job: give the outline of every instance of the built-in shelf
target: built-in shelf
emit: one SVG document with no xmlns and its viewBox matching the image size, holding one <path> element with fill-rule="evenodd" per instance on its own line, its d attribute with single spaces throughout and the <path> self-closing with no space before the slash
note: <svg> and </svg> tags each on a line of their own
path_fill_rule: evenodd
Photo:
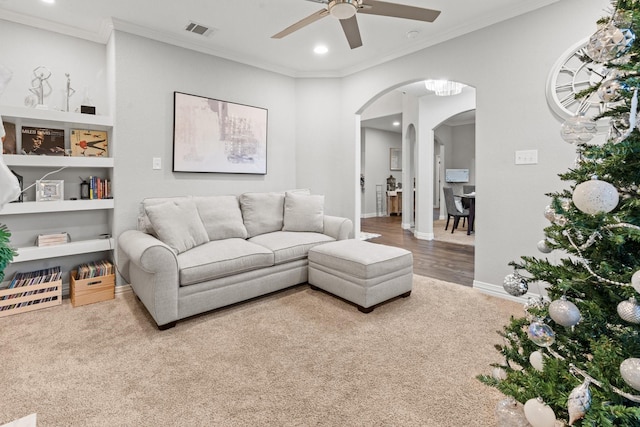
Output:
<svg viewBox="0 0 640 427">
<path fill-rule="evenodd" d="M 39 167 L 75 167 L 98 168 L 112 168 L 114 165 L 114 159 L 110 157 L 80 157 L 58 156 L 34 155 L 10 155 L 8 154 L 3 156 L 3 159 L 8 166 Z"/>
<path fill-rule="evenodd" d="M 56 212 L 79 211 L 110 209 L 114 208 L 114 199 L 94 199 L 92 200 L 75 200 L 53 201 L 35 202 L 9 203 L 4 206 L 0 211 L 0 215 L 25 214 Z"/>
<path fill-rule="evenodd" d="M 14 257 L 12 262 L 16 263 L 36 260 L 88 253 L 112 250 L 114 247 L 114 238 L 103 238 L 102 239 L 82 240 L 58 245 L 35 247 L 37 246 L 16 248 L 18 255 Z"/>
<path fill-rule="evenodd" d="M 94 115 L 78 113 L 57 111 L 55 110 L 29 108 L 12 106 L 0 106 L 0 115 L 6 121 L 20 121 L 25 124 L 36 121 L 38 126 L 65 126 L 74 127 L 87 126 L 93 128 L 109 128 L 113 126 L 113 120 L 111 116 Z"/>
</svg>

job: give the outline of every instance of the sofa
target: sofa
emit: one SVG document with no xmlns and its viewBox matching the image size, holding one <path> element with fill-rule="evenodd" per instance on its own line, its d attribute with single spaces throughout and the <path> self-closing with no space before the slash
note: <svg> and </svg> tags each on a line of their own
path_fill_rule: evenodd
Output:
<svg viewBox="0 0 640 427">
<path fill-rule="evenodd" d="M 308 190 L 293 190 L 285 192 L 246 193 L 239 195 L 148 198 L 141 202 L 137 229 L 124 231 L 117 237 L 119 272 L 131 287 L 160 329 L 172 328 L 178 320 L 260 296 L 306 282 L 308 278 L 308 250 L 314 246 L 350 238 L 354 225 L 348 218 L 324 215 L 324 196 L 311 194 Z"/>
</svg>

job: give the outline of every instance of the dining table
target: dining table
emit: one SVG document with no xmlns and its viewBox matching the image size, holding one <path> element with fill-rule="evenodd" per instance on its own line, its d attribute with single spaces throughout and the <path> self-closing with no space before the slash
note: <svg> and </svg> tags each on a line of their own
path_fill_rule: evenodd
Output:
<svg viewBox="0 0 640 427">
<path fill-rule="evenodd" d="M 467 230 L 467 234 L 469 235 L 474 232 L 475 214 L 475 192 L 467 194 L 462 194 L 460 197 L 462 201 L 463 205 L 468 205 L 469 213 L 468 223 Z"/>
</svg>

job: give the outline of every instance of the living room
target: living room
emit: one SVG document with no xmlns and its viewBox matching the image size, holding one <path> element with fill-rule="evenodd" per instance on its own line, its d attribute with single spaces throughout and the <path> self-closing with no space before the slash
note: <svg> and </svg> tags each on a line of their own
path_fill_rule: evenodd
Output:
<svg viewBox="0 0 640 427">
<path fill-rule="evenodd" d="M 0 14 L 1 63 L 13 71 L 12 81 L 0 99 L 1 106 L 22 107 L 32 85 L 33 68 L 46 63 L 54 72 L 56 92 L 51 95 L 51 106 L 62 106 L 64 74 L 70 72 L 72 84 L 77 84 L 74 103 L 90 98 L 98 116 L 111 116 L 113 124 L 111 152 L 114 162 L 112 179 L 115 197 L 109 232 L 114 239 L 126 230 L 135 229 L 140 202 L 144 198 L 183 195 L 221 195 L 303 188 L 325 196 L 325 212 L 353 220 L 355 235 L 360 231 L 361 204 L 360 173 L 360 116 L 375 100 L 399 86 L 441 76 L 475 87 L 476 123 L 476 183 L 483 200 L 477 209 L 483 225 L 475 237 L 475 288 L 487 294 L 509 299 L 502 286 L 505 275 L 513 270 L 507 264 L 519 255 L 538 255 L 537 243 L 547 222 L 542 213 L 549 200 L 544 194 L 564 187 L 556 175 L 575 162 L 575 149 L 561 140 L 558 130 L 562 121 L 550 110 L 544 89 L 551 67 L 569 48 L 595 32 L 595 23 L 611 2 L 566 0 L 551 2 L 538 9 L 351 74 L 332 76 L 294 76 L 160 41 L 119 23 L 106 44 L 39 28 L 10 19 L 10 14 Z M 261 175 L 174 173 L 170 167 L 173 153 L 173 94 L 179 91 L 268 109 L 268 143 L 267 174 Z M 433 146 L 433 129 L 421 129 L 416 99 L 408 99 L 405 126 L 412 122 L 418 129 L 418 146 Z M 172 335 L 170 339 L 154 335 L 155 329 L 135 329 L 158 350 L 181 339 Z M 539 164 L 522 166 L 514 164 L 514 151 L 537 149 Z M 417 170 L 417 180 L 431 184 L 433 151 L 419 151 L 427 166 Z M 432 211 L 433 185 L 421 185 L 420 211 Z M 118 334 L 98 329 L 96 335 L 103 334 L 118 345 Z M 47 230 L 46 224 L 32 223 L 33 230 Z M 161 168 L 153 169 L 152 159 L 161 158 Z M 147 378 L 135 378 L 152 388 L 154 383 Z M 81 317 L 67 313 L 72 322 L 82 322 Z M 134 311 L 135 305 L 127 301 L 126 311 Z M 63 267 L 70 269 L 72 263 L 62 260 Z M 132 357 L 152 357 L 149 353 L 128 356 Z M 209 352 L 205 345 L 193 352 Z M 312 405 L 312 396 L 305 396 L 305 402 Z M 127 285 L 120 277 L 117 286 Z"/>
</svg>

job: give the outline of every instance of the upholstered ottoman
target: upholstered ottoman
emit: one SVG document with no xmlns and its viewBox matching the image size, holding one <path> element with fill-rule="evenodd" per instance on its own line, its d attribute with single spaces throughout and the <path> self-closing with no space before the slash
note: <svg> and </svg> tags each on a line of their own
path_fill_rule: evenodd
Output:
<svg viewBox="0 0 640 427">
<path fill-rule="evenodd" d="M 356 304 L 361 312 L 367 313 L 373 310 L 374 306 L 397 296 L 407 297 L 411 294 L 413 277 L 413 262 L 412 253 L 404 249 L 353 239 L 349 239 L 318 245 L 310 249 L 308 255 L 309 268 L 308 281 L 312 288 L 319 288 L 339 297 Z"/>
</svg>

